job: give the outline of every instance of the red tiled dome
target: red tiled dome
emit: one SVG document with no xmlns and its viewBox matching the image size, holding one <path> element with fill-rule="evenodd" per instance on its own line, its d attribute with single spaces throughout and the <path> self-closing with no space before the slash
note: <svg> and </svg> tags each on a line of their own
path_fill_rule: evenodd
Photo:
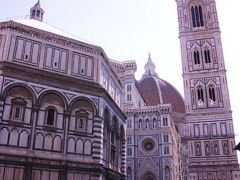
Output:
<svg viewBox="0 0 240 180">
<path fill-rule="evenodd" d="M 160 104 L 171 104 L 173 112 L 185 113 L 185 108 L 184 101 L 182 97 L 178 91 L 169 83 L 166 81 L 159 78 L 157 78 L 153 76 L 148 76 L 150 77 L 146 77 L 143 79 L 138 83 L 138 87 L 140 92 L 144 98 L 148 106 L 152 106 Z"/>
</svg>

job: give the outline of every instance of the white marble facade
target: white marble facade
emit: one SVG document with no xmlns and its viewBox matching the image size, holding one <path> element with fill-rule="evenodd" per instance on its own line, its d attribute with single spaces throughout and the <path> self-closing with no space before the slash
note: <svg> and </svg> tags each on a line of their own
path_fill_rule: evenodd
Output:
<svg viewBox="0 0 240 180">
<path fill-rule="evenodd" d="M 41 21 L 44 14 L 39 2 L 30 11 L 31 19 L 4 22 L 0 23 L 0 61 L 1 67 L 0 80 L 0 109 L 0 160 L 0 179 L 33 179 L 37 180 L 54 179 L 84 180 L 107 179 L 124 179 L 125 175 L 125 115 L 120 108 L 121 103 L 122 85 L 119 79 L 110 66 L 108 59 L 101 47 L 82 41 L 46 24 Z"/>
<path fill-rule="evenodd" d="M 181 47 L 184 90 L 184 100 L 173 85 L 158 77 L 150 53 L 145 66 L 145 71 L 141 79 L 137 81 L 134 74 L 138 67 L 134 60 L 121 62 L 109 59 L 102 48 L 51 26 L 42 22 L 45 11 L 41 8 L 39 0 L 30 10 L 30 19 L 9 21 L 0 23 L 0 173 L 0 179 L 6 179 L 13 180 L 17 179 L 32 180 L 58 179 L 79 180 L 116 180 L 120 179 L 137 180 L 220 180 L 239 179 L 240 175 L 236 153 L 233 149 L 235 145 L 233 126 L 227 81 L 215 0 L 176 0 L 178 13 L 179 33 Z"/>
</svg>

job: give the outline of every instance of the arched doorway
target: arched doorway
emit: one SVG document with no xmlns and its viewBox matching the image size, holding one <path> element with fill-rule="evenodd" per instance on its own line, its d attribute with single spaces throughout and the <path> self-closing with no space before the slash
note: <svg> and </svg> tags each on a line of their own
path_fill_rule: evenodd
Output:
<svg viewBox="0 0 240 180">
<path fill-rule="evenodd" d="M 151 172 L 146 172 L 143 177 L 143 180 L 157 180 L 156 176 Z"/>
</svg>

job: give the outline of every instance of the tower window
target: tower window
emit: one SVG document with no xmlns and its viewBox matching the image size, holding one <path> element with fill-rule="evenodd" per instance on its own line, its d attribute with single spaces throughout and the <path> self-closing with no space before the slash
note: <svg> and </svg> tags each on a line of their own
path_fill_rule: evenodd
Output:
<svg viewBox="0 0 240 180">
<path fill-rule="evenodd" d="M 209 100 L 215 102 L 216 100 L 215 92 L 215 88 L 213 87 L 209 87 Z"/>
<path fill-rule="evenodd" d="M 198 103 L 199 102 L 204 102 L 204 98 L 203 91 L 202 87 L 198 87 L 197 92 Z"/>
<path fill-rule="evenodd" d="M 168 146 L 164 146 L 164 153 L 165 155 L 169 154 L 169 147 Z"/>
<path fill-rule="evenodd" d="M 127 100 L 128 102 L 132 101 L 132 97 L 131 94 L 128 94 L 127 96 Z"/>
<path fill-rule="evenodd" d="M 164 119 L 163 117 L 163 126 L 168 126 L 168 120 L 166 116 Z"/>
<path fill-rule="evenodd" d="M 131 91 L 132 89 L 132 88 L 131 84 L 128 84 L 127 87 L 127 91 Z"/>
<path fill-rule="evenodd" d="M 208 50 L 204 50 L 204 55 L 205 63 L 211 63 L 210 50 L 206 49 Z"/>
<path fill-rule="evenodd" d="M 202 9 L 201 5 L 197 5 L 199 6 L 193 6 L 191 7 L 192 23 L 193 27 L 200 27 L 204 26 L 204 22 L 203 17 Z"/>
<path fill-rule="evenodd" d="M 157 122 L 155 118 L 153 120 L 153 128 L 156 128 L 157 126 Z"/>
<path fill-rule="evenodd" d="M 147 119 L 146 122 L 146 128 L 149 128 L 149 119 Z"/>
<path fill-rule="evenodd" d="M 194 63 L 195 65 L 200 64 L 200 55 L 198 50 L 197 50 L 195 51 L 194 52 Z"/>
<path fill-rule="evenodd" d="M 55 109 L 51 108 L 50 107 L 47 111 L 47 123 L 46 121 L 47 125 L 52 125 L 50 126 L 54 125 L 55 113 Z"/>
<path fill-rule="evenodd" d="M 166 133 L 163 137 L 163 141 L 166 143 L 169 142 L 169 137 Z"/>
<path fill-rule="evenodd" d="M 139 129 L 143 128 L 142 127 L 142 120 L 140 118 L 139 123 Z"/>
</svg>

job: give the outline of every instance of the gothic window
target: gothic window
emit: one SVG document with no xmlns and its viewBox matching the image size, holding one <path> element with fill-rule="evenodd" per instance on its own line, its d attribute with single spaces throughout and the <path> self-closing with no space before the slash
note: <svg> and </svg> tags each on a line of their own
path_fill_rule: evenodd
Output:
<svg viewBox="0 0 240 180">
<path fill-rule="evenodd" d="M 146 119 L 146 128 L 149 128 L 149 119 Z"/>
<path fill-rule="evenodd" d="M 56 112 L 55 108 L 51 107 L 49 107 L 46 111 L 47 115 L 46 113 L 46 124 L 52 126 L 53 126 L 55 121 L 56 116 Z"/>
<path fill-rule="evenodd" d="M 153 128 L 156 128 L 157 126 L 157 122 L 155 118 L 153 120 Z"/>
<path fill-rule="evenodd" d="M 204 101 L 204 97 L 203 88 L 200 86 L 199 85 L 197 89 L 197 93 L 198 105 L 201 106 L 202 106 Z"/>
<path fill-rule="evenodd" d="M 132 88 L 131 84 L 128 84 L 127 87 L 127 91 L 129 91 L 129 93 L 132 89 Z"/>
<path fill-rule="evenodd" d="M 204 56 L 205 62 L 206 64 L 211 63 L 211 61 L 210 50 L 208 49 L 206 50 L 204 50 Z"/>
<path fill-rule="evenodd" d="M 127 121 L 127 128 L 132 128 L 132 121 L 133 120 L 129 119 Z"/>
<path fill-rule="evenodd" d="M 165 169 L 165 178 L 168 179 L 170 178 L 170 170 L 169 166 L 166 166 Z"/>
<path fill-rule="evenodd" d="M 193 52 L 194 56 L 194 64 L 196 65 L 200 64 L 200 54 L 198 50 L 196 50 Z"/>
<path fill-rule="evenodd" d="M 75 113 L 76 117 L 76 126 L 75 126 L 77 131 L 86 131 L 87 124 L 87 120 L 88 114 L 85 110 L 82 109 L 80 110 Z"/>
<path fill-rule="evenodd" d="M 134 136 L 128 136 L 127 139 L 127 144 L 130 145 L 132 144 L 132 137 Z"/>
<path fill-rule="evenodd" d="M 194 28 L 196 27 L 200 27 L 204 26 L 203 14 L 201 5 L 194 5 L 196 6 L 192 6 L 191 8 L 192 24 Z"/>
<path fill-rule="evenodd" d="M 210 88 L 209 86 L 209 98 L 210 102 L 215 102 L 216 100 L 215 92 L 215 88 L 211 86 Z"/>
<path fill-rule="evenodd" d="M 168 121 L 167 117 L 164 117 L 163 120 L 163 126 L 168 126 Z"/>
<path fill-rule="evenodd" d="M 164 146 L 164 153 L 165 155 L 169 154 L 169 146 Z"/>
<path fill-rule="evenodd" d="M 128 167 L 127 170 L 127 180 L 132 180 L 132 171 L 130 167 Z"/>
<path fill-rule="evenodd" d="M 14 98 L 11 103 L 12 104 L 11 111 L 11 119 L 14 120 L 19 121 L 23 121 L 26 104 L 26 101 L 24 99 L 20 98 Z"/>
<path fill-rule="evenodd" d="M 139 129 L 143 128 L 142 127 L 142 120 L 140 118 L 139 123 Z"/>
<path fill-rule="evenodd" d="M 127 149 L 127 156 L 132 156 L 133 155 L 132 150 L 131 146 L 130 148 L 129 146 Z"/>
<path fill-rule="evenodd" d="M 163 137 L 163 141 L 166 143 L 169 142 L 169 137 L 166 133 Z"/>
<path fill-rule="evenodd" d="M 132 101 L 132 97 L 131 94 L 127 94 L 127 100 L 128 102 Z"/>
</svg>

